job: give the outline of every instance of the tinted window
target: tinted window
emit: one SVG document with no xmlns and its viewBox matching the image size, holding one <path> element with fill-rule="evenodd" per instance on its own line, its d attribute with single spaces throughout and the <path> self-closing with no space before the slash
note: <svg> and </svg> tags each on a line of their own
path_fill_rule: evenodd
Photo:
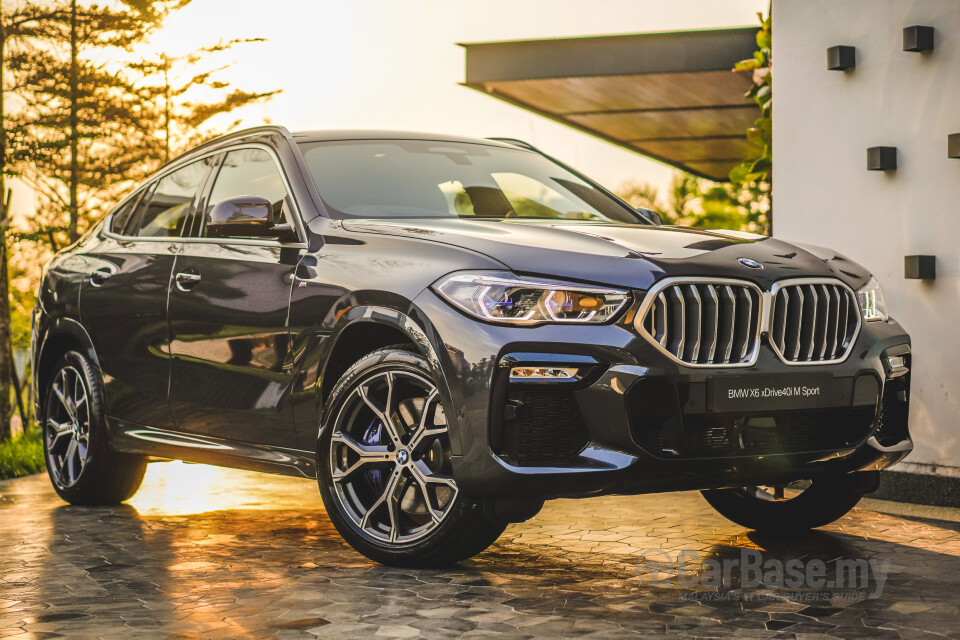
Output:
<svg viewBox="0 0 960 640">
<path fill-rule="evenodd" d="M 190 164 L 166 176 L 159 181 L 146 207 L 141 206 L 138 236 L 180 237 L 185 224 L 189 219 L 194 199 L 206 172 L 206 166 L 202 160 Z"/>
<path fill-rule="evenodd" d="M 132 215 L 136 209 L 136 205 L 144 192 L 139 192 L 129 199 L 113 213 L 110 229 L 113 233 L 119 234 L 123 234 L 126 227 L 133 216 Z"/>
<path fill-rule="evenodd" d="M 203 223 L 203 212 L 195 209 L 194 213 L 186 224 L 182 236 L 193 238 L 201 236 L 201 227 Z M 207 171 L 216 171 L 216 170 L 224 154 L 215 154 L 206 157 L 198 162 L 203 164 Z M 202 206 L 202 200 L 196 206 Z"/>
<path fill-rule="evenodd" d="M 328 209 L 342 217 L 438 217 L 555 219 L 643 223 L 630 209 L 569 171 L 539 154 L 524 150 L 481 144 L 415 140 L 360 140 L 304 144 L 304 158 L 319 193 Z"/>
<path fill-rule="evenodd" d="M 270 201 L 273 205 L 277 220 L 284 219 L 290 225 L 293 221 L 289 209 L 288 194 L 281 174 L 271 154 L 262 149 L 239 149 L 227 153 L 222 164 L 207 203 L 205 221 L 216 204 L 229 198 L 252 195 L 263 197 Z"/>
</svg>

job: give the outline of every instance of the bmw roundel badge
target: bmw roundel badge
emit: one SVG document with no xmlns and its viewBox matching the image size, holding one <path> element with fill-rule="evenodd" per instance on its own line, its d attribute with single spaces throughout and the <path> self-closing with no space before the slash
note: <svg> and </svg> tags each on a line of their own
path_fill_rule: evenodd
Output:
<svg viewBox="0 0 960 640">
<path fill-rule="evenodd" d="M 753 269 L 763 269 L 763 264 L 755 260 L 741 257 L 737 260 L 742 266 L 747 267 Z"/>
</svg>

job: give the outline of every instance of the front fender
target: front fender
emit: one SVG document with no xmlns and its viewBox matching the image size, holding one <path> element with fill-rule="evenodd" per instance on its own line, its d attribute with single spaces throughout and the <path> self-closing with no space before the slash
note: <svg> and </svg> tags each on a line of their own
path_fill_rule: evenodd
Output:
<svg viewBox="0 0 960 640">
<path fill-rule="evenodd" d="M 402 333 L 406 340 L 413 344 L 427 361 L 448 415 L 452 453 L 458 456 L 462 449 L 460 433 L 462 394 L 456 385 L 451 385 L 444 371 L 448 368 L 449 356 L 440 337 L 431 323 L 412 303 L 405 311 L 378 305 L 354 306 L 341 314 L 327 336 L 317 335 L 319 354 L 316 379 L 313 389 L 312 415 L 317 419 L 311 423 L 319 426 L 315 436 L 320 437 L 325 422 L 323 413 L 327 393 L 336 382 L 331 376 L 339 378 L 335 373 L 341 364 L 335 355 L 343 348 L 348 352 L 356 352 L 355 348 L 344 341 L 351 341 L 351 336 L 369 335 L 369 331 L 358 332 L 358 329 L 384 328 L 384 335 Z M 385 345 L 373 344 L 365 352 Z M 304 364 L 309 368 L 309 356 Z M 302 420 L 298 419 L 298 429 Z"/>
</svg>

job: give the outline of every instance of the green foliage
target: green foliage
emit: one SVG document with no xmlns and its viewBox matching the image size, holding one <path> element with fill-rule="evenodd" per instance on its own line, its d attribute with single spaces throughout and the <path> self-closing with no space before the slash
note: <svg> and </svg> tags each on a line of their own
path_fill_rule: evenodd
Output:
<svg viewBox="0 0 960 640">
<path fill-rule="evenodd" d="M 40 266 L 60 247 L 74 241 L 131 188 L 182 149 L 222 131 L 209 127 L 210 118 L 268 98 L 277 92 L 251 92 L 236 88 L 216 77 L 227 66 L 210 58 L 240 43 L 260 42 L 256 39 L 222 41 L 179 58 L 160 55 L 154 59 L 138 61 L 133 55 L 137 44 L 162 25 L 168 14 L 189 4 L 190 0 L 114 0 L 106 4 L 91 0 L 22 0 L 0 4 L 0 195 L 5 196 L 4 179 L 13 175 L 27 183 L 38 196 L 38 212 L 24 223 L 0 230 L 0 442 L 9 435 L 9 347 L 27 348 L 30 337 L 30 320 Z M 2 266 L 9 263 L 9 292 Z"/>
<path fill-rule="evenodd" d="M 762 14 L 758 14 L 761 26 L 756 38 L 758 48 L 753 57 L 737 63 L 733 70 L 737 72 L 752 71 L 752 84 L 745 97 L 752 98 L 760 109 L 761 115 L 746 132 L 746 137 L 755 150 L 730 171 L 729 179 L 737 193 L 737 201 L 748 206 L 752 219 L 768 234 L 770 230 L 771 216 L 769 203 L 770 185 L 772 178 L 772 28 L 770 15 L 764 18 Z M 747 202 L 753 197 L 755 205 Z"/>
<path fill-rule="evenodd" d="M 159 141 L 163 152 L 162 159 L 165 163 L 174 155 L 217 135 L 217 131 L 202 129 L 211 118 L 272 97 L 280 91 L 254 92 L 237 89 L 218 79 L 218 74 L 230 65 L 211 65 L 211 60 L 237 46 L 264 42 L 262 38 L 222 40 L 185 55 L 176 57 L 161 53 L 151 58 L 140 60 L 127 64 L 125 71 L 135 78 L 135 84 L 142 108 L 148 113 L 153 126 L 155 138 Z"/>
<path fill-rule="evenodd" d="M 657 189 L 647 183 L 626 182 L 616 190 L 616 194 L 635 207 L 649 208 L 659 213 L 665 224 L 706 228 L 741 230 L 756 233 L 764 233 L 769 204 L 769 186 L 761 184 L 749 189 L 739 185 L 713 182 L 682 172 L 677 172 L 673 178 L 667 198 L 662 200 Z"/>
<path fill-rule="evenodd" d="M 648 184 L 628 181 L 617 190 L 618 195 L 633 205 L 649 208 L 658 212 L 666 224 L 711 228 L 742 230 L 760 234 L 770 234 L 772 221 L 771 201 L 772 161 L 772 29 L 770 18 L 758 13 L 761 25 L 756 38 L 758 48 L 753 57 L 737 63 L 733 71 L 738 72 L 752 71 L 752 85 L 745 97 L 753 99 L 760 108 L 761 114 L 744 134 L 755 150 L 729 172 L 730 183 L 716 183 L 683 173 L 677 173 L 673 180 L 667 202 L 661 201 L 657 190 Z"/>
<path fill-rule="evenodd" d="M 33 49 L 30 56 L 10 61 L 10 70 L 19 80 L 18 98 L 24 103 L 18 114 L 26 120 L 21 125 L 29 142 L 29 157 L 24 177 L 42 197 L 38 223 L 47 226 L 67 225 L 69 243 L 77 239 L 100 210 L 118 198 L 125 184 L 145 176 L 158 146 L 131 79 L 118 68 L 117 55 L 127 51 L 159 26 L 170 11 L 186 4 L 184 0 L 147 0 L 110 5 L 78 4 L 75 12 L 63 1 L 51 5 L 57 11 L 40 23 L 46 28 L 43 38 L 28 39 Z"/>
<path fill-rule="evenodd" d="M 32 312 L 36 303 L 36 295 L 32 289 L 13 285 L 10 289 L 11 337 L 13 349 L 24 350 L 29 349 L 31 334 L 31 326 Z"/>
<path fill-rule="evenodd" d="M 38 428 L 4 442 L 0 442 L 0 479 L 16 478 L 41 472 L 44 468 L 42 436 Z"/>
<path fill-rule="evenodd" d="M 76 16 L 76 58 L 71 57 L 71 13 L 65 0 L 49 5 L 55 9 L 36 24 L 43 27 L 21 37 L 21 55 L 8 59 L 9 92 L 16 96 L 20 108 L 7 115 L 8 130 L 15 129 L 20 141 L 14 165 L 40 197 L 40 207 L 24 239 L 49 241 L 51 232 L 61 246 L 73 241 L 132 187 L 182 150 L 223 131 L 203 127 L 213 117 L 271 97 L 277 91 L 253 92 L 233 87 L 217 77 L 230 64 L 220 64 L 215 58 L 237 45 L 259 42 L 263 39 L 221 41 L 184 56 L 172 57 L 161 53 L 148 58 L 131 57 L 132 48 L 160 26 L 169 13 L 188 4 L 189 0 L 141 0 L 103 5 L 80 3 Z"/>
</svg>

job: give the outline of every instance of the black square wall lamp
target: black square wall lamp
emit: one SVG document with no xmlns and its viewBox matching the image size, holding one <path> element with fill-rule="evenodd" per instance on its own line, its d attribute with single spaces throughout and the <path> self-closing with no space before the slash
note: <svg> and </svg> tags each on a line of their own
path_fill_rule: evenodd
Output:
<svg viewBox="0 0 960 640">
<path fill-rule="evenodd" d="M 903 33 L 903 50 L 910 52 L 921 52 L 932 51 L 934 48 L 934 28 L 929 26 L 921 26 L 917 25 L 904 28 Z"/>
<path fill-rule="evenodd" d="M 905 257 L 905 264 L 904 277 L 907 279 L 936 279 L 935 256 L 929 255 L 909 255 Z"/>
<path fill-rule="evenodd" d="M 855 68 L 856 64 L 856 52 L 855 47 L 839 45 L 828 48 L 827 52 L 828 70 L 839 70 L 843 71 Z"/>
<path fill-rule="evenodd" d="M 960 158 L 960 133 L 948 134 L 948 158 Z"/>
<path fill-rule="evenodd" d="M 874 171 L 895 171 L 897 168 L 897 147 L 877 146 L 879 147 L 872 147 L 867 149 L 867 169 Z"/>
</svg>

